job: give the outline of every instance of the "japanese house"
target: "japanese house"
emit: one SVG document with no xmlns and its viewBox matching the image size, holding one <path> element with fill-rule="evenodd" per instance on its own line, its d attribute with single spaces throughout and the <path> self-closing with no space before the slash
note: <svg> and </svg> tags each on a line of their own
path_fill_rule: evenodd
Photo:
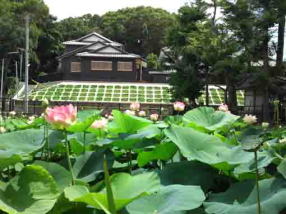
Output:
<svg viewBox="0 0 286 214">
<path fill-rule="evenodd" d="M 65 46 L 65 51 L 62 55 L 58 57 L 59 63 L 58 71 L 52 75 L 49 75 L 49 78 L 41 80 L 44 81 L 66 80 L 83 81 L 99 81 L 122 82 L 135 82 L 143 80 L 144 64 L 146 64 L 141 56 L 125 51 L 123 45 L 117 42 L 115 42 L 95 32 L 74 40 L 63 42 Z"/>
</svg>

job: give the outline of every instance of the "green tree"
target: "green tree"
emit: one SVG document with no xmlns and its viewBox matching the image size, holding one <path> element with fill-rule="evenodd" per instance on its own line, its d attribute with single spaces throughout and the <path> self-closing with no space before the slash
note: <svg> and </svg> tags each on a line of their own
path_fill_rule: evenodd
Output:
<svg viewBox="0 0 286 214">
<path fill-rule="evenodd" d="M 58 63 L 57 58 L 63 51 L 64 47 L 62 43 L 62 35 L 60 31 L 59 31 L 57 27 L 56 18 L 51 16 L 49 16 L 42 25 L 42 32 L 38 40 L 38 46 L 36 50 L 36 53 L 39 60 L 39 65 L 38 69 L 39 73 L 51 73 L 56 71 Z"/>
<path fill-rule="evenodd" d="M 180 99 L 189 98 L 189 100 L 193 102 L 201 93 L 204 84 L 202 80 L 202 74 L 205 73 L 208 68 L 197 51 L 199 46 L 198 40 L 201 35 L 200 34 L 204 24 L 207 20 L 206 9 L 207 11 L 207 5 L 200 1 L 198 1 L 190 6 L 185 6 L 179 9 L 179 13 L 177 17 L 177 23 L 175 27 L 171 30 L 168 39 L 171 52 L 169 56 L 173 65 L 177 72 L 172 75 L 169 83 L 173 86 L 175 99 Z"/>
<path fill-rule="evenodd" d="M 162 47 L 166 46 L 166 34 L 169 28 L 174 24 L 175 20 L 174 15 L 173 15 L 162 9 L 158 9 L 150 7 L 138 7 L 134 8 L 127 8 L 123 9 L 113 12 L 109 12 L 103 15 L 102 18 L 101 28 L 104 35 L 125 45 L 127 50 L 146 56 L 151 53 L 159 54 Z"/>
<path fill-rule="evenodd" d="M 253 0 L 249 1 L 245 0 L 239 0 L 235 2 L 226 0 L 223 3 L 223 12 L 225 15 L 225 22 L 227 23 L 228 27 L 237 39 L 241 46 L 241 54 L 245 56 L 245 61 L 247 64 L 248 72 L 260 70 L 256 75 L 256 79 L 255 84 L 257 88 L 263 88 L 264 100 L 263 117 L 265 120 L 269 120 L 269 98 L 270 96 L 269 91 L 273 78 L 278 73 L 272 72 L 274 70 L 270 65 L 270 61 L 273 54 L 273 47 L 270 42 L 273 36 L 270 30 L 277 22 L 277 7 L 275 0 Z M 255 62 L 262 62 L 262 66 L 257 68 L 251 66 Z"/>
<path fill-rule="evenodd" d="M 64 19 L 56 23 L 57 29 L 60 33 L 63 41 L 71 40 L 79 38 L 85 35 L 94 31 L 101 33 L 101 30 L 99 29 L 99 25 L 101 21 L 101 18 L 97 15 L 86 14 L 82 16 L 73 18 L 74 17 L 72 17 Z"/>
<path fill-rule="evenodd" d="M 36 76 L 37 70 L 39 66 L 39 59 L 36 51 L 38 46 L 38 40 L 42 33 L 43 25 L 42 25 L 48 17 L 49 11 L 47 7 L 42 0 L 32 0 L 18 1 L 0 0 L 0 26 L 1 32 L 0 39 L 1 43 L 0 48 L 0 56 L 6 56 L 8 52 L 18 51 L 19 48 L 25 48 L 25 30 L 24 17 L 29 14 L 30 18 L 30 47 L 31 77 Z M 6 64 L 6 75 L 14 75 L 14 66 L 7 59 Z"/>
<path fill-rule="evenodd" d="M 148 68 L 158 70 L 159 68 L 159 63 L 158 56 L 156 54 L 152 53 L 150 53 L 146 58 L 147 62 L 147 66 Z"/>
</svg>

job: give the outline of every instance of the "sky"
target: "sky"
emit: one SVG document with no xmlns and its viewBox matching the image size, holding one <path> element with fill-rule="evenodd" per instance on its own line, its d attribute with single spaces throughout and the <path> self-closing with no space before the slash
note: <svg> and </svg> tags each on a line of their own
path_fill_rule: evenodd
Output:
<svg viewBox="0 0 286 214">
<path fill-rule="evenodd" d="M 146 6 L 150 6 L 158 8 L 162 8 L 170 12 L 177 12 L 178 9 L 190 0 L 43 0 L 48 5 L 50 9 L 50 13 L 55 16 L 60 20 L 65 18 L 72 17 L 80 16 L 88 13 L 102 15 L 109 11 L 114 11 L 122 8 L 129 7 L 141 6 L 142 5 Z"/>
</svg>

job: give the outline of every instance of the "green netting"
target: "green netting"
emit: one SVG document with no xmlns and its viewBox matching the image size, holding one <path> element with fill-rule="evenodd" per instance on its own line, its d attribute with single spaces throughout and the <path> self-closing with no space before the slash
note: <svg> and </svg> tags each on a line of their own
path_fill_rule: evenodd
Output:
<svg viewBox="0 0 286 214">
<path fill-rule="evenodd" d="M 124 84 L 116 83 L 112 84 L 108 83 L 106 84 L 102 83 L 98 84 L 62 83 L 55 83 L 51 84 L 43 84 L 34 88 L 29 94 L 29 100 L 40 100 L 47 99 L 53 101 L 61 101 L 84 102 L 109 102 L 128 103 L 137 101 L 141 103 L 158 103 L 167 104 L 172 102 L 171 86 L 164 84 L 133 84 Z M 224 90 L 217 87 L 209 87 L 209 105 L 219 105 L 225 103 L 224 98 Z M 244 91 L 237 91 L 237 102 L 239 106 L 244 106 Z M 202 91 L 202 96 L 197 101 L 200 103 L 206 104 L 206 98 L 205 91 Z M 18 98 L 22 99 L 23 95 Z"/>
<path fill-rule="evenodd" d="M 209 89 L 209 105 L 214 105 L 214 106 L 222 104 L 226 103 L 225 102 L 224 100 L 225 94 L 224 90 L 218 88 L 212 87 L 210 88 Z M 243 90 L 239 90 L 236 92 L 237 96 L 237 102 L 238 106 L 243 106 L 244 104 L 244 92 Z M 206 98 L 205 91 L 202 91 L 202 94 L 200 98 L 198 98 L 198 102 L 204 104 L 205 106 L 206 102 Z"/>
<path fill-rule="evenodd" d="M 109 84 L 103 85 L 105 84 L 64 84 L 44 85 L 40 88 L 38 87 L 33 89 L 29 94 L 29 100 L 40 100 L 47 99 L 53 101 L 62 101 L 85 102 L 122 102 L 120 103 L 128 102 L 132 102 L 137 101 L 143 103 L 171 103 L 171 97 L 170 86 L 166 85 L 157 85 L 153 86 L 148 84 L 144 85 L 140 84 L 136 85 L 130 85 L 116 84 L 116 83 L 111 85 Z"/>
</svg>

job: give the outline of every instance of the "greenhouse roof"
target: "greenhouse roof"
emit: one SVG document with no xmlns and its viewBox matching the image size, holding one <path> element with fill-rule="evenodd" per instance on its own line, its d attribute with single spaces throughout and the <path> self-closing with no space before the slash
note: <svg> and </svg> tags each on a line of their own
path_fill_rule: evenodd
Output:
<svg viewBox="0 0 286 214">
<path fill-rule="evenodd" d="M 158 104 L 168 104 L 172 103 L 171 86 L 167 84 L 151 83 L 134 83 L 102 82 L 80 82 L 65 81 L 61 82 L 55 82 L 39 84 L 32 87 L 29 93 L 29 100 L 36 100 L 40 101 L 44 99 L 47 99 L 51 101 L 60 101 L 83 102 L 97 102 L 120 103 L 128 103 L 137 101 L 141 103 Z M 209 86 L 209 105 L 219 105 L 224 103 L 224 90 L 215 86 Z M 239 106 L 244 105 L 244 91 L 237 91 L 237 101 Z M 24 90 L 22 88 L 15 97 L 15 99 L 24 99 Z M 206 105 L 206 96 L 203 90 L 202 95 L 198 100 Z"/>
<path fill-rule="evenodd" d="M 50 83 L 40 84 L 31 89 L 29 95 L 29 100 L 40 100 L 47 99 L 53 101 L 61 101 L 84 102 L 99 102 L 122 103 L 128 103 L 137 101 L 141 103 L 154 103 L 169 104 L 171 100 L 171 96 L 170 87 L 168 84 L 154 84 L 132 83 L 118 83 L 88 82 L 54 82 Z M 17 99 L 23 99 L 23 93 L 19 93 Z"/>
</svg>

